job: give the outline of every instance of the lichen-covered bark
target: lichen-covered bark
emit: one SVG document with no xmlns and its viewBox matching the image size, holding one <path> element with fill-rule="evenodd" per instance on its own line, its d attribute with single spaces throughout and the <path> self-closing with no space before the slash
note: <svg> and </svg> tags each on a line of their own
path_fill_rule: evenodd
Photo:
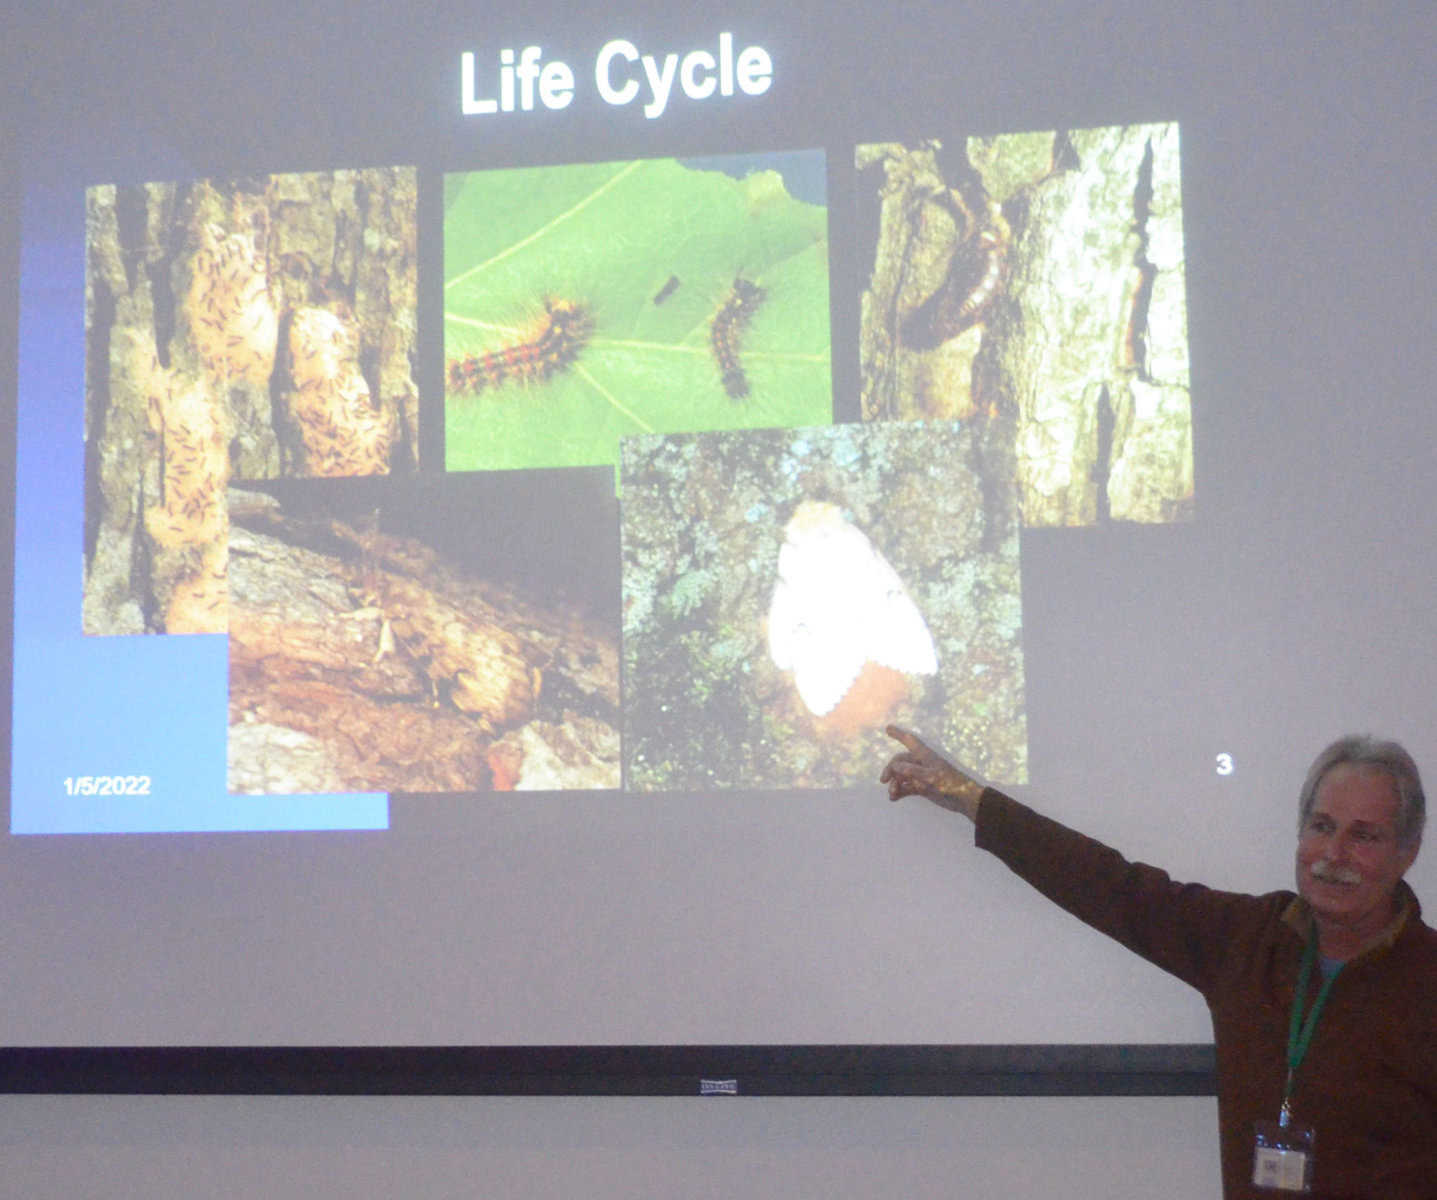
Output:
<svg viewBox="0 0 1437 1200">
<path fill-rule="evenodd" d="M 416 181 L 413 169 L 377 169 L 91 189 L 87 196 L 86 534 L 83 627 L 90 634 L 225 631 L 225 488 L 231 479 L 408 472 L 417 467 L 418 393 L 414 378 L 416 297 Z"/>
<path fill-rule="evenodd" d="M 857 160 L 865 187 L 876 195 L 875 260 L 863 298 L 861 335 L 862 411 L 865 420 L 956 418 L 979 424 L 983 474 L 989 478 L 1017 477 L 1023 522 L 1029 526 L 1080 525 L 1106 519 L 1151 522 L 1181 519 L 1190 514 L 1193 482 L 1177 127 L 1153 125 L 967 140 L 960 153 L 937 144 L 863 147 Z"/>
</svg>

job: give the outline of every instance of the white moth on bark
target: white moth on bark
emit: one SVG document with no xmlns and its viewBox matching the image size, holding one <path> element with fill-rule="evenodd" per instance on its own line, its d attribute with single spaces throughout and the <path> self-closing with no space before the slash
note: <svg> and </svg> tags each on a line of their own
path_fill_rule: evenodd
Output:
<svg viewBox="0 0 1437 1200">
<path fill-rule="evenodd" d="M 832 503 L 811 500 L 800 503 L 787 525 L 778 560 L 778 575 L 769 612 L 768 636 L 771 659 L 780 670 L 791 671 L 801 699 L 814 716 L 825 717 L 841 702 L 868 661 L 908 675 L 933 675 L 938 669 L 933 639 L 922 616 L 897 573 L 866 536 Z"/>
</svg>

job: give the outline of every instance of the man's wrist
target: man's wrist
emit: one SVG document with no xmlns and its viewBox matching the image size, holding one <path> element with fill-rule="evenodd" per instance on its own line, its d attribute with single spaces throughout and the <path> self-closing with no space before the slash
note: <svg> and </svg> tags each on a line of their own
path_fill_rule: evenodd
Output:
<svg viewBox="0 0 1437 1200">
<path fill-rule="evenodd" d="M 943 790 L 944 795 L 950 802 L 948 806 L 976 821 L 985 786 L 975 780 L 955 772 L 955 776 L 951 781 L 946 781 Z"/>
</svg>

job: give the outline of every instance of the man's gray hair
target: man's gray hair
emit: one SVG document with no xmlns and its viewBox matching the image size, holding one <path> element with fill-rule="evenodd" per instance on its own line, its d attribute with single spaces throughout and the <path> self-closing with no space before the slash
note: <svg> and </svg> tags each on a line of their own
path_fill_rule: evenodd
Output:
<svg viewBox="0 0 1437 1200">
<path fill-rule="evenodd" d="M 1420 842 L 1425 822 L 1425 797 L 1416 764 L 1406 750 L 1395 741 L 1379 739 L 1369 735 L 1348 735 L 1332 743 L 1317 756 L 1309 770 L 1300 794 L 1299 831 L 1306 827 L 1319 785 L 1326 773 L 1336 766 L 1348 764 L 1384 771 L 1392 780 L 1400 798 L 1396 832 L 1398 843 L 1405 848 L 1415 846 Z"/>
</svg>

